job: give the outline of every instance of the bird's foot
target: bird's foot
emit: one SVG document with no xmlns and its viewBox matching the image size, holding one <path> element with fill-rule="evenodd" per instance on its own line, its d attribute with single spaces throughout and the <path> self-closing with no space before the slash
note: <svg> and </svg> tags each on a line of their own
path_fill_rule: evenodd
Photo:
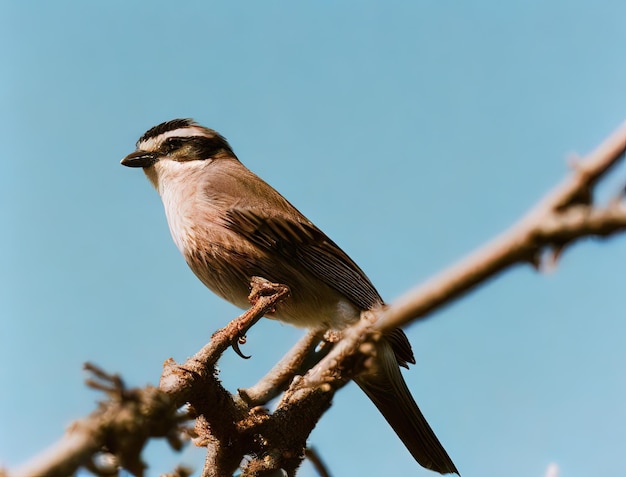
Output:
<svg viewBox="0 0 626 477">
<path fill-rule="evenodd" d="M 261 277 L 254 277 L 251 278 L 250 287 L 251 290 L 248 298 L 251 308 L 243 315 L 247 315 L 251 318 L 239 325 L 236 333 L 231 342 L 231 346 L 237 355 L 245 359 L 251 358 L 243 354 L 240 349 L 240 345 L 246 344 L 246 334 L 250 328 L 266 314 L 272 314 L 275 310 L 275 303 L 291 293 L 288 286 L 277 283 L 273 283 Z"/>
<path fill-rule="evenodd" d="M 291 294 L 288 286 L 283 284 L 271 282 L 261 277 L 253 276 L 250 283 L 250 292 L 248 296 L 248 301 L 253 307 L 256 306 L 260 299 L 264 297 L 274 297 L 272 296 L 280 297 Z M 272 314 L 275 310 L 275 306 L 267 312 Z"/>
</svg>

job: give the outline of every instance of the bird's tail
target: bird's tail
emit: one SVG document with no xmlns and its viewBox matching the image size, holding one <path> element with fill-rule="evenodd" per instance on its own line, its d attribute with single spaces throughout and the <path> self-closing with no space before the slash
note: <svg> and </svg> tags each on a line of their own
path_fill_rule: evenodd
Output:
<svg viewBox="0 0 626 477">
<path fill-rule="evenodd" d="M 371 372 L 367 372 L 357 377 L 355 381 L 376 406 L 400 438 L 417 462 L 424 467 L 443 474 L 454 473 L 459 474 L 457 469 L 424 417 L 410 393 L 400 371 L 392 345 L 384 338 L 379 341 L 375 363 Z"/>
</svg>

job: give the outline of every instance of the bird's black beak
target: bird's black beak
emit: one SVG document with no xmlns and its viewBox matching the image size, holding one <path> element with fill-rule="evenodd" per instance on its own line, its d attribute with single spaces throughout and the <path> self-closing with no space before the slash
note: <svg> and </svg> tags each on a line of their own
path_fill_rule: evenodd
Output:
<svg viewBox="0 0 626 477">
<path fill-rule="evenodd" d="M 141 167 L 143 168 L 148 167 L 154 164 L 159 160 L 156 154 L 144 151 L 138 150 L 128 155 L 121 160 L 121 164 L 128 167 Z"/>
</svg>

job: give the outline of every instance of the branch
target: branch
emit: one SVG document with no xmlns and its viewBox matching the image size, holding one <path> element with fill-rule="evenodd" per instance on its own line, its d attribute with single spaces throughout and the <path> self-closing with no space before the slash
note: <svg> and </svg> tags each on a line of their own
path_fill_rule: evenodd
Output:
<svg viewBox="0 0 626 477">
<path fill-rule="evenodd" d="M 311 330 L 257 383 L 250 388 L 238 390 L 240 397 L 251 407 L 263 404 L 275 397 L 281 392 L 284 391 L 291 380 L 298 371 L 302 371 L 302 374 L 309 369 L 321 359 L 326 354 L 320 355 L 315 352 L 315 348 L 321 340 L 324 334 L 324 330 Z"/>
<path fill-rule="evenodd" d="M 259 277 L 253 277 L 249 297 L 252 307 L 213 335 L 210 342 L 182 365 L 178 365 L 172 360 L 166 361 L 160 383 L 160 389 L 172 397 L 177 404 L 189 403 L 193 414 L 197 414 L 196 425 L 197 438 L 195 444 L 207 446 L 207 456 L 202 474 L 203 477 L 220 477 L 232 474 L 252 444 L 242 437 L 240 425 L 243 421 L 250 421 L 255 424 L 263 422 L 264 416 L 249 413 L 250 409 L 241 399 L 235 399 L 221 384 L 217 378 L 215 366 L 222 353 L 237 340 L 241 340 L 245 332 L 264 315 L 271 312 L 277 304 L 289 295 L 289 289 L 283 285 L 271 283 Z"/>
<path fill-rule="evenodd" d="M 104 450 L 116 455 L 118 464 L 138 476 L 142 476 L 145 466 L 139 456 L 139 452 L 150 437 L 167 437 L 173 447 L 180 447 L 181 424 L 186 418 L 178 413 L 170 399 L 156 388 L 149 386 L 144 389 L 126 389 L 119 376 L 107 374 L 93 365 L 87 364 L 87 368 L 99 381 L 89 381 L 90 386 L 106 392 L 109 396 L 108 400 L 100 403 L 98 409 L 86 418 L 74 422 L 59 441 L 29 462 L 8 474 L 12 477 L 32 477 L 39 476 L 56 477 L 71 475 L 81 466 L 87 467 L 98 473 L 98 465 L 92 458 Z"/>
<path fill-rule="evenodd" d="M 253 304 L 251 308 L 223 328 L 214 333 L 209 343 L 183 364 L 178 366 L 173 360 L 168 360 L 165 364 L 159 387 L 165 392 L 171 395 L 181 405 L 189 401 L 189 395 L 193 390 L 194 381 L 209 374 L 213 374 L 216 363 L 223 352 L 234 343 L 236 339 L 241 339 L 243 333 L 263 316 L 273 310 L 276 304 L 288 297 L 289 290 L 282 285 L 270 283 L 258 277 L 253 277 L 252 290 L 249 297 Z"/>
<path fill-rule="evenodd" d="M 558 250 L 579 238 L 591 235 L 607 236 L 622 230 L 626 227 L 623 205 L 597 210 L 591 208 L 592 189 L 603 175 L 620 160 L 626 149 L 626 123 L 624 123 L 589 155 L 575 164 L 571 174 L 549 193 L 511 228 L 464 259 L 398 299 L 384 312 L 376 326 L 378 330 L 382 331 L 404 326 L 426 316 L 444 304 L 449 304 L 479 284 L 517 263 L 530 263 L 537 264 L 542 250 L 551 247 Z"/>
<path fill-rule="evenodd" d="M 245 451 L 238 447 L 220 445 L 230 438 L 240 438 L 235 423 L 248 417 L 248 409 L 243 402 L 226 391 L 216 377 L 215 365 L 223 352 L 242 337 L 242 333 L 288 295 L 289 290 L 281 285 L 276 285 L 255 277 L 252 282 L 251 301 L 252 307 L 213 335 L 210 342 L 181 366 L 170 359 L 165 363 L 160 388 L 149 386 L 144 389 L 126 389 L 120 377 L 108 374 L 89 363 L 85 366 L 97 380 L 88 379 L 88 385 L 108 394 L 109 400 L 100 403 L 99 408 L 89 416 L 72 424 L 58 442 L 22 466 L 6 474 L 11 477 L 32 477 L 45 475 L 51 477 L 71 475 L 83 466 L 98 473 L 97 465 L 92 458 L 104 449 L 117 457 L 117 463 L 136 476 L 142 476 L 145 468 L 139 454 L 150 437 L 167 437 L 173 448 L 180 448 L 180 423 L 187 418 L 176 411 L 189 401 L 191 412 L 197 414 L 196 430 L 199 442 L 216 451 L 207 453 L 207 469 L 203 475 L 220 477 L 231 474 L 238 466 Z"/>
<path fill-rule="evenodd" d="M 605 207 L 594 207 L 592 203 L 593 187 L 623 156 L 626 149 L 626 123 L 624 123 L 595 150 L 585 158 L 575 163 L 571 174 L 534 206 L 530 211 L 508 230 L 454 265 L 404 295 L 383 310 L 363 312 L 361 321 L 343 331 L 344 337 L 324 360 L 299 383 L 300 388 L 315 387 L 332 380 L 337 370 L 345 368 L 345 362 L 363 349 L 365 342 L 378 339 L 381 333 L 425 318 L 441 307 L 459 298 L 477 286 L 484 283 L 515 264 L 532 264 L 538 268 L 545 250 L 552 250 L 555 261 L 567 246 L 584 237 L 593 236 L 606 237 L 626 229 L 626 204 L 615 200 Z"/>
</svg>

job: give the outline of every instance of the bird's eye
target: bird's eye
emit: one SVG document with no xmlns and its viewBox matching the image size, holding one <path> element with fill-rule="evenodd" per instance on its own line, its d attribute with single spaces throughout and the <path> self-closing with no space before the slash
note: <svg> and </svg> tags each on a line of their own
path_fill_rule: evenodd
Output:
<svg viewBox="0 0 626 477">
<path fill-rule="evenodd" d="M 168 138 L 163 144 L 163 148 L 166 153 L 171 153 L 178 149 L 182 146 L 183 141 L 179 138 Z"/>
</svg>

